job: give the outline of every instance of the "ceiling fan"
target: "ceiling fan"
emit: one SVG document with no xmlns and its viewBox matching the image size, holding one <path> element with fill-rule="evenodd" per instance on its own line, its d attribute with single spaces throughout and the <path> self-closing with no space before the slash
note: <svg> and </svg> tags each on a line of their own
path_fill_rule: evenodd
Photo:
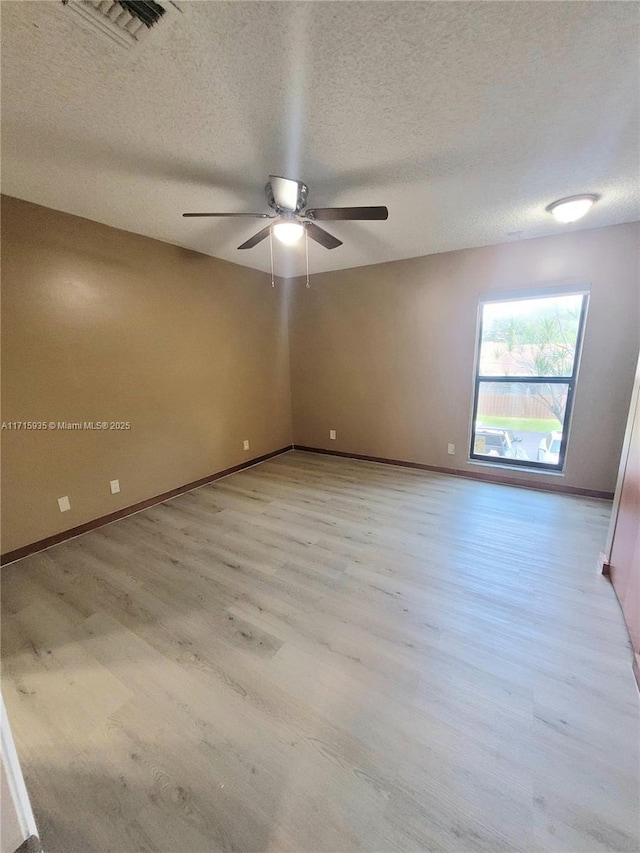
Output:
<svg viewBox="0 0 640 853">
<path fill-rule="evenodd" d="M 389 210 L 384 206 L 347 207 L 339 208 L 306 208 L 308 189 L 307 185 L 299 181 L 271 175 L 265 189 L 268 204 L 275 213 L 184 213 L 183 217 L 246 217 L 275 220 L 239 246 L 239 250 L 251 249 L 269 236 L 271 232 L 285 245 L 294 245 L 306 231 L 308 237 L 328 249 L 333 249 L 343 244 L 340 240 L 316 224 L 317 221 L 356 220 L 387 220 Z"/>
</svg>

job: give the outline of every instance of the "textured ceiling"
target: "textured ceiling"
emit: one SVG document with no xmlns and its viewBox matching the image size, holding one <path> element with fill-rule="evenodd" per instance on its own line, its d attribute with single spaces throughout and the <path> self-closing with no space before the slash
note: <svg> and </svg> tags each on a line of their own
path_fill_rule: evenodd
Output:
<svg viewBox="0 0 640 853">
<path fill-rule="evenodd" d="M 79 25 L 78 17 L 59 2 L 2 1 L 2 173 L 4 193 L 257 268 L 269 269 L 269 242 L 242 253 L 234 248 L 262 226 L 258 220 L 182 220 L 181 212 L 191 210 L 267 210 L 263 187 L 269 172 L 302 179 L 309 184 L 311 206 L 388 204 L 388 222 L 327 224 L 345 244 L 332 252 L 310 243 L 310 270 L 324 271 L 639 219 L 639 8 L 638 3 L 524 2 L 181 2 L 145 43 L 130 52 Z M 554 199 L 584 191 L 600 193 L 603 198 L 577 226 L 560 226 L 543 208 Z M 302 247 L 286 248 L 274 243 L 277 274 L 302 273 L 304 261 Z"/>
</svg>

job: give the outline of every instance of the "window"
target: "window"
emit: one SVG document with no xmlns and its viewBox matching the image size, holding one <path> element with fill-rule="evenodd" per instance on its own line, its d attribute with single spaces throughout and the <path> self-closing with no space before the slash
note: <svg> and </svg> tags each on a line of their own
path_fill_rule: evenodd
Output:
<svg viewBox="0 0 640 853">
<path fill-rule="evenodd" d="M 556 471 L 563 470 L 567 447 L 571 410 L 576 381 L 587 306 L 586 292 L 565 292 L 481 300 L 470 458 L 491 463 Z"/>
</svg>

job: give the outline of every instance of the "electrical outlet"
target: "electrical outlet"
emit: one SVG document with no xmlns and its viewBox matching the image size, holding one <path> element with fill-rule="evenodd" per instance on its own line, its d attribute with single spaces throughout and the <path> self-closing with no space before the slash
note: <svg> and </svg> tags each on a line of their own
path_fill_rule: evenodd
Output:
<svg viewBox="0 0 640 853">
<path fill-rule="evenodd" d="M 247 451 L 250 449 L 250 444 L 249 440 L 244 440 L 243 443 L 243 448 L 246 452 Z"/>
<path fill-rule="evenodd" d="M 329 436 L 330 440 L 336 440 L 336 430 L 333 430 L 333 429 L 329 431 Z"/>
<path fill-rule="evenodd" d="M 120 484 L 118 479 L 115 479 L 110 481 L 110 490 L 112 495 L 120 492 Z"/>
<path fill-rule="evenodd" d="M 448 443 L 447 448 L 447 454 L 450 455 L 454 455 L 455 453 L 455 444 L 451 443 Z"/>
<path fill-rule="evenodd" d="M 68 496 L 64 496 L 57 499 L 58 504 L 60 512 L 65 512 L 70 510 L 70 502 Z"/>
</svg>

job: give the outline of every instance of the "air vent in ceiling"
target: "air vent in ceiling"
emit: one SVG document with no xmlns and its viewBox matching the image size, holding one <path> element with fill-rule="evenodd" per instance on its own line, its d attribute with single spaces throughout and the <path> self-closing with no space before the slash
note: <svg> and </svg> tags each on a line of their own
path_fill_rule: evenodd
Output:
<svg viewBox="0 0 640 853">
<path fill-rule="evenodd" d="M 166 8 L 153 0 L 62 0 L 64 6 L 78 15 L 84 22 L 124 47 L 131 48 L 144 39 L 148 32 L 160 22 L 167 12 Z"/>
</svg>

